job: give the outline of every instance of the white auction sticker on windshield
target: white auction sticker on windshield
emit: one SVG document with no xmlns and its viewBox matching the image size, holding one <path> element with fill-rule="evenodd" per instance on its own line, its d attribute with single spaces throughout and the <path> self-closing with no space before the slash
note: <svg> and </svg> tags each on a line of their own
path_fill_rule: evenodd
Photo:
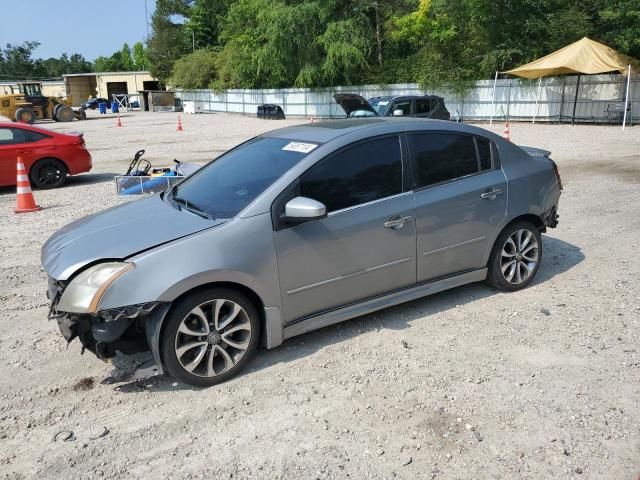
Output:
<svg viewBox="0 0 640 480">
<path fill-rule="evenodd" d="M 317 144 L 307 143 L 295 142 L 291 142 L 283 147 L 282 150 L 303 153 L 309 153 L 318 146 Z"/>
</svg>

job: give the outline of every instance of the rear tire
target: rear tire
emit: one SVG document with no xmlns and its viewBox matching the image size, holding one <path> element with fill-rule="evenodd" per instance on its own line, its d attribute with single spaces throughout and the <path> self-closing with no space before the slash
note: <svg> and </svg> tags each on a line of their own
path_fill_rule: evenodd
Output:
<svg viewBox="0 0 640 480">
<path fill-rule="evenodd" d="M 498 237 L 494 245 L 488 264 L 487 282 L 494 287 L 506 291 L 515 291 L 525 288 L 534 278 L 539 268 L 542 258 L 542 239 L 540 231 L 531 223 L 526 221 L 518 221 L 506 227 Z"/>
<path fill-rule="evenodd" d="M 66 178 L 68 171 L 64 163 L 56 159 L 50 158 L 40 160 L 31 167 L 29 173 L 30 180 L 32 185 L 40 189 L 49 189 L 61 187 L 66 182 Z"/>
<path fill-rule="evenodd" d="M 184 383 L 197 387 L 209 387 L 223 382 L 235 376 L 242 370 L 255 354 L 260 336 L 260 318 L 254 304 L 246 297 L 237 291 L 225 288 L 207 288 L 193 293 L 178 302 L 170 312 L 165 321 L 160 342 L 161 359 L 168 374 Z"/>
<path fill-rule="evenodd" d="M 64 106 L 63 104 L 59 104 L 55 105 L 53 110 L 52 117 L 54 121 L 58 122 L 61 120 L 59 120 L 57 115 L 60 108 Z"/>
<path fill-rule="evenodd" d="M 72 122 L 75 116 L 73 110 L 69 106 L 65 105 L 60 105 L 55 114 L 56 119 L 61 122 Z"/>
<path fill-rule="evenodd" d="M 35 113 L 33 109 L 29 107 L 21 107 L 16 110 L 15 114 L 15 118 L 17 122 L 31 124 L 35 123 L 36 117 Z"/>
</svg>

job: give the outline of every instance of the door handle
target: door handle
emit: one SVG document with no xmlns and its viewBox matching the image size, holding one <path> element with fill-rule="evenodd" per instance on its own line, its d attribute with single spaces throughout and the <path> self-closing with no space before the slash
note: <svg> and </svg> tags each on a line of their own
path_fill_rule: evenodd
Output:
<svg viewBox="0 0 640 480">
<path fill-rule="evenodd" d="M 502 189 L 492 189 L 481 194 L 481 198 L 484 199 L 493 199 L 502 194 L 505 191 Z"/>
<path fill-rule="evenodd" d="M 412 221 L 412 216 L 405 216 L 403 217 L 397 216 L 391 218 L 383 224 L 385 228 L 395 229 L 399 229 L 403 227 L 405 223 Z"/>
</svg>

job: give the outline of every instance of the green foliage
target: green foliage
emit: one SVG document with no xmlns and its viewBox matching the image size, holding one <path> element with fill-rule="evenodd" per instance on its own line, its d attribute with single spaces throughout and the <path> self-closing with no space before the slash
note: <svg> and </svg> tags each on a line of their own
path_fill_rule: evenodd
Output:
<svg viewBox="0 0 640 480">
<path fill-rule="evenodd" d="M 219 38 L 221 26 L 228 9 L 229 0 L 194 0 L 193 5 L 189 12 L 189 18 L 186 27 L 194 34 L 195 44 L 195 48 L 200 48 L 219 45 Z"/>
<path fill-rule="evenodd" d="M 171 75 L 174 62 L 182 56 L 192 51 L 191 40 L 191 33 L 186 30 L 185 25 L 178 23 L 174 23 L 174 16 L 186 16 L 189 10 L 190 2 L 186 0 L 157 0 L 156 9 L 151 17 L 152 34 L 147 43 L 147 54 L 150 64 L 150 73 L 162 81 L 166 81 Z"/>
<path fill-rule="evenodd" d="M 216 80 L 216 54 L 213 50 L 202 49 L 186 55 L 177 60 L 174 64 L 171 79 L 171 84 L 176 87 L 190 89 L 196 89 L 207 88 L 210 84 Z"/>
<path fill-rule="evenodd" d="M 133 46 L 132 57 L 135 70 L 140 71 L 147 71 L 150 67 L 149 61 L 146 48 L 142 42 L 136 42 Z"/>
<path fill-rule="evenodd" d="M 192 52 L 192 35 L 199 50 L 216 49 L 206 56 L 207 77 L 216 89 L 233 87 L 266 88 L 294 86 L 318 87 L 342 84 L 419 82 L 424 88 L 447 88 L 460 94 L 474 81 L 481 78 L 491 78 L 496 70 L 503 71 L 547 54 L 587 35 L 628 55 L 640 58 L 640 0 L 462 0 L 158 0 L 153 20 L 153 34 L 148 42 L 151 71 L 162 79 L 187 68 L 182 65 L 175 73 L 172 67 L 177 59 Z M 171 21 L 177 13 L 187 18 L 183 25 Z"/>
<path fill-rule="evenodd" d="M 70 55 L 63 53 L 59 58 L 37 59 L 32 58 L 34 50 L 39 46 L 39 42 L 28 41 L 20 45 L 15 45 L 7 44 L 4 49 L 0 48 L 0 80 L 11 80 L 57 78 L 67 73 L 79 73 L 92 71 L 93 65 L 89 62 L 80 54 L 74 54 Z"/>
</svg>

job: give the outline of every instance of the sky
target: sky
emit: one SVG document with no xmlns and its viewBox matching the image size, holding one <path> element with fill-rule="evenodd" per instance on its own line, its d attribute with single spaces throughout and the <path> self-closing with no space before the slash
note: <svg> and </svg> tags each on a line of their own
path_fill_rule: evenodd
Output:
<svg viewBox="0 0 640 480">
<path fill-rule="evenodd" d="M 39 41 L 41 45 L 34 53 L 35 58 L 59 57 L 64 52 L 70 54 L 79 53 L 92 62 L 97 56 L 109 56 L 121 48 L 126 41 L 131 47 L 136 41 L 144 41 L 147 35 L 147 24 L 145 20 L 145 0 L 0 0 L 0 8 L 3 18 L 0 22 L 0 44 L 3 48 L 7 43 L 18 44 L 33 40 Z M 146 0 L 149 18 L 155 8 L 155 0 Z"/>
</svg>

